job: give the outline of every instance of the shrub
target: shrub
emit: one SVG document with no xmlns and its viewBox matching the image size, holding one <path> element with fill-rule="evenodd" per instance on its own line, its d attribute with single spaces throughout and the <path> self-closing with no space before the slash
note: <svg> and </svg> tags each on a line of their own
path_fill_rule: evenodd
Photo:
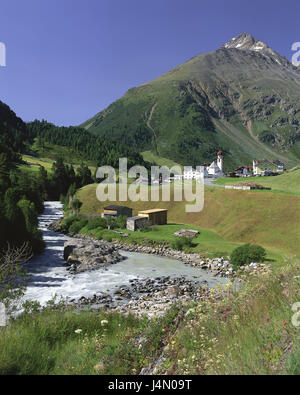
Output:
<svg viewBox="0 0 300 395">
<path fill-rule="evenodd" d="M 69 228 L 69 232 L 72 233 L 78 233 L 88 222 L 88 220 L 83 218 L 81 218 L 72 223 L 72 224 Z"/>
<path fill-rule="evenodd" d="M 171 243 L 171 247 L 174 249 L 182 251 L 184 248 L 189 247 L 193 247 L 193 244 L 191 239 L 187 237 L 178 237 L 173 241 Z"/>
<path fill-rule="evenodd" d="M 89 220 L 86 226 L 87 230 L 92 230 L 98 228 L 106 229 L 105 228 L 107 227 L 107 223 L 105 219 L 103 218 L 93 218 Z"/>
<path fill-rule="evenodd" d="M 152 225 L 148 226 L 146 226 L 140 230 L 142 231 L 140 232 L 151 232 L 158 231 L 159 229 L 159 227 L 157 226 Z"/>
<path fill-rule="evenodd" d="M 112 242 L 112 236 L 108 234 L 104 234 L 103 236 L 103 240 L 107 241 L 108 242 Z"/>
<path fill-rule="evenodd" d="M 235 269 L 238 269 L 240 266 L 249 264 L 252 262 L 262 262 L 265 260 L 266 256 L 266 252 L 264 248 L 258 245 L 245 244 L 245 245 L 238 247 L 232 252 L 231 257 L 231 263 Z"/>
<path fill-rule="evenodd" d="M 72 224 L 80 219 L 80 217 L 76 215 L 74 215 L 63 219 L 63 221 L 61 223 L 61 228 L 63 232 L 69 232 L 69 229 Z"/>
<path fill-rule="evenodd" d="M 120 216 L 115 219 L 115 228 L 126 229 L 127 223 L 127 217 L 125 216 Z"/>
</svg>

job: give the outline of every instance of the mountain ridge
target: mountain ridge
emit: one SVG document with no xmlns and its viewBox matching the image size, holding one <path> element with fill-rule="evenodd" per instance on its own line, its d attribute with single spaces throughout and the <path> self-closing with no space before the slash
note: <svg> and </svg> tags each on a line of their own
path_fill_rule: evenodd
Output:
<svg viewBox="0 0 300 395">
<path fill-rule="evenodd" d="M 289 167 L 299 164 L 300 157 L 300 70 L 291 63 L 283 56 L 274 51 L 261 41 L 256 40 L 249 34 L 243 33 L 225 44 L 215 51 L 198 55 L 153 80 L 131 89 L 122 97 L 82 125 L 91 132 L 99 135 L 108 136 L 125 141 L 139 151 L 150 150 L 154 153 L 185 165 L 197 165 L 215 158 L 217 150 L 221 147 L 226 156 L 225 166 L 228 170 L 239 164 L 250 164 L 254 158 L 268 158 L 284 160 Z"/>
</svg>

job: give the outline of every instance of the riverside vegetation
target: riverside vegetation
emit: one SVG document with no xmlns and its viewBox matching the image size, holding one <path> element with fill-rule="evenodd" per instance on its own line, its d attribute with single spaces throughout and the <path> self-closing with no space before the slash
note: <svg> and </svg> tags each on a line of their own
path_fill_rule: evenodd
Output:
<svg viewBox="0 0 300 395">
<path fill-rule="evenodd" d="M 221 246 L 229 255 L 245 238 L 255 240 L 255 229 L 260 237 L 260 243 L 267 248 L 272 270 L 263 273 L 249 272 L 242 273 L 243 287 L 236 293 L 232 284 L 211 292 L 204 300 L 183 305 L 177 301 L 163 317 L 148 319 L 103 310 L 73 312 L 73 308 L 63 303 L 56 305 L 50 303 L 42 310 L 35 304 L 28 303 L 24 314 L 11 322 L 9 327 L 1 330 L 0 346 L 2 351 L 0 358 L 0 372 L 24 374 L 137 374 L 141 373 L 194 374 L 300 374 L 299 327 L 294 326 L 291 321 L 294 313 L 290 307 L 300 299 L 300 264 L 297 237 L 299 229 L 289 235 L 292 243 L 279 244 L 275 250 L 269 247 L 270 230 L 264 232 L 261 228 L 259 215 L 256 224 L 246 237 L 242 234 L 233 241 L 229 241 L 214 231 L 200 228 L 200 235 L 192 242 L 199 245 L 191 248 L 216 252 Z M 81 189 L 76 196 L 82 201 L 81 214 L 64 220 L 69 226 L 83 220 L 75 231 L 90 232 L 105 238 L 128 239 L 119 233 L 106 229 L 103 220 L 99 218 L 86 218 L 87 210 L 97 206 L 94 215 L 101 210 L 101 204 L 95 201 L 90 208 L 85 198 L 91 201 L 91 195 L 86 193 L 93 185 Z M 251 192 L 208 190 L 208 203 L 205 210 L 210 211 L 210 196 L 218 192 L 218 197 L 222 196 L 223 214 L 229 192 L 233 208 L 230 223 L 240 223 L 240 233 L 245 224 L 242 210 L 234 210 L 235 196 L 242 200 L 245 195 L 249 206 L 263 215 L 266 209 L 262 202 L 270 201 L 269 195 L 261 200 L 266 192 Z M 168 225 L 164 227 L 157 227 L 145 232 L 137 232 L 129 236 L 133 242 L 143 243 L 147 238 L 150 245 L 158 241 L 172 239 L 173 233 L 183 225 Z M 277 205 L 277 216 L 273 216 L 271 203 L 268 215 L 263 218 L 264 222 L 273 221 L 272 232 L 279 217 L 284 230 L 286 225 Z M 215 229 L 219 229 L 215 211 L 212 217 L 205 211 L 192 220 L 207 223 L 209 217 Z M 292 198 L 297 203 L 298 196 L 277 193 L 271 196 L 285 202 L 283 197 Z M 178 207 L 174 207 L 171 217 L 180 212 Z M 251 201 L 256 195 L 255 205 L 251 207 Z M 237 230 L 230 234 L 233 240 Z M 193 223 L 184 227 L 196 227 Z M 289 206 L 284 205 L 283 212 Z M 182 218 L 188 214 L 181 213 Z"/>
<path fill-rule="evenodd" d="M 11 322 L 9 328 L 1 328 L 0 347 L 0 374 L 139 374 L 145 367 L 147 373 L 191 374 L 300 374 L 299 329 L 291 324 L 292 311 L 291 306 L 300 298 L 299 260 L 289 260 L 272 272 L 262 276 L 250 275 L 241 291 L 235 293 L 229 285 L 226 290 L 217 290 L 211 293 L 208 299 L 200 303 L 193 303 L 189 306 L 175 306 L 163 317 L 149 321 L 145 318 L 139 319 L 131 315 L 125 316 L 118 313 L 83 311 L 74 314 L 73 309 L 49 303 L 41 312 L 36 305 L 28 303 L 24 314 Z"/>
</svg>

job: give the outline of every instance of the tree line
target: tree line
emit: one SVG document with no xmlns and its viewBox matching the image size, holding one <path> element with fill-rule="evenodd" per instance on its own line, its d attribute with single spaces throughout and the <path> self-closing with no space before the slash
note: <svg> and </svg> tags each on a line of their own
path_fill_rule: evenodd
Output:
<svg viewBox="0 0 300 395">
<path fill-rule="evenodd" d="M 114 167 L 118 166 L 120 157 L 127 157 L 129 167 L 136 165 L 141 165 L 149 167 L 148 163 L 144 161 L 140 153 L 133 149 L 129 144 L 124 141 L 116 140 L 107 137 L 97 136 L 92 134 L 80 127 L 60 127 L 48 122 L 44 120 L 40 121 L 36 120 L 35 121 L 27 124 L 30 139 L 38 138 L 41 144 L 43 141 L 55 145 L 63 146 L 71 148 L 75 150 L 83 156 L 86 160 L 90 160 L 97 166 L 109 165 Z"/>
</svg>

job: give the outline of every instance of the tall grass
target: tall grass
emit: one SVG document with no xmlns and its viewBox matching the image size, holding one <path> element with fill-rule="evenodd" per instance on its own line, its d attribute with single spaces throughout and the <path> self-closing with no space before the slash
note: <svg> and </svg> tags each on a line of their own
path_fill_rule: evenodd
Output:
<svg viewBox="0 0 300 395">
<path fill-rule="evenodd" d="M 293 313 L 291 309 L 292 304 L 300 300 L 300 280 L 294 277 L 300 270 L 299 262 L 291 267 L 283 267 L 275 273 L 250 277 L 240 292 L 236 293 L 229 292 L 226 298 L 221 300 L 216 300 L 215 296 L 208 301 L 191 307 L 181 328 L 170 341 L 170 349 L 163 371 L 179 374 L 283 374 L 300 374 L 300 328 L 294 327 L 291 321 Z"/>
</svg>

